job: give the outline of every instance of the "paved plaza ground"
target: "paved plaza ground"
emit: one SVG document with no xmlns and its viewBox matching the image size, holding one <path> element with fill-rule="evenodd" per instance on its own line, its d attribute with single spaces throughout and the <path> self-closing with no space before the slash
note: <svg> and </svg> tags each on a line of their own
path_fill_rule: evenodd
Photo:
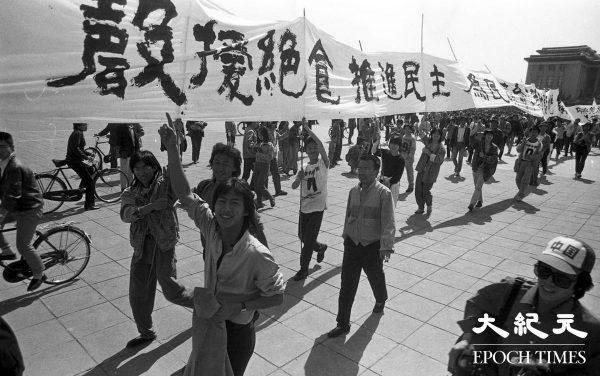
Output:
<svg viewBox="0 0 600 376">
<path fill-rule="evenodd" d="M 465 163 L 462 180 L 451 178 L 452 161 L 445 161 L 433 190 L 434 210 L 430 218 L 412 214 L 416 209 L 414 195 L 407 195 L 399 201 L 396 210 L 396 252 L 385 267 L 389 298 L 383 315 L 371 314 L 374 299 L 367 280 L 363 275 L 352 313 L 352 328 L 347 336 L 329 339 L 324 334 L 335 326 L 343 246 L 341 236 L 348 192 L 359 180 L 347 175 L 349 168 L 345 162 L 330 171 L 328 209 L 325 213 L 319 240 L 329 245 L 324 262 L 312 268 L 305 282 L 294 282 L 291 278 L 299 266 L 300 245 L 297 236 L 299 193 L 291 189 L 291 180 L 282 181 L 288 196 L 276 198 L 278 204 L 261 212 L 271 250 L 288 281 L 284 305 L 263 311 L 257 327 L 256 350 L 245 375 L 251 376 L 318 375 L 401 375 L 430 376 L 446 374 L 447 353 L 460 333 L 456 321 L 461 318 L 465 301 L 481 287 L 509 275 L 533 276 L 531 255 L 539 253 L 547 241 L 559 233 L 580 237 L 600 252 L 600 156 L 597 148 L 592 150 L 582 180 L 574 180 L 574 158 L 551 159 L 549 174 L 536 191 L 519 204 L 512 201 L 516 191 L 513 169 L 514 155 L 500 163 L 493 182 L 484 186 L 484 208 L 467 213 L 467 206 L 474 187 L 470 167 Z M 27 376 L 173 375 L 185 365 L 191 350 L 191 310 L 171 304 L 158 292 L 153 317 L 159 340 L 139 350 L 124 349 L 125 342 L 137 335 L 128 300 L 128 281 L 132 251 L 128 237 L 129 226 L 120 221 L 118 204 L 100 204 L 101 210 L 84 213 L 82 203 L 65 205 L 43 221 L 50 223 L 72 221 L 91 235 L 93 248 L 90 264 L 77 281 L 61 286 L 45 286 L 33 293 L 26 293 L 26 283 L 11 284 L 0 280 L 0 313 L 16 332 L 24 356 Z M 50 158 L 63 158 L 70 125 L 61 130 L 54 128 L 15 131 L 18 155 L 38 171 L 51 168 Z M 180 241 L 176 248 L 179 280 L 188 286 L 203 286 L 203 267 L 199 232 L 184 212 L 180 211 Z M 186 173 L 193 184 L 211 175 L 207 165 L 212 144 L 225 139 L 223 128 L 210 125 L 207 129 L 199 164 L 186 167 Z M 159 152 L 157 125 L 145 127 L 144 146 L 156 153 L 161 163 L 166 163 L 166 155 Z M 596 287 L 582 299 L 593 312 L 600 313 L 600 288 Z M 595 281 L 600 281 L 600 264 L 591 275 Z M 318 134 L 326 136 L 327 126 L 318 126 Z M 404 176 L 401 181 L 401 193 L 408 187 Z M 91 125 L 89 135 L 101 130 Z M 191 161 L 188 150 L 183 163 Z"/>
</svg>

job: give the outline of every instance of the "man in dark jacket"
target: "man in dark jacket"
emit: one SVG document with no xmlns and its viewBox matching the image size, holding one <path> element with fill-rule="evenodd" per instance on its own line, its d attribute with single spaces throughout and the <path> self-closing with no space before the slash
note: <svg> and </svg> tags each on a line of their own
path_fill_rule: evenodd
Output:
<svg viewBox="0 0 600 376">
<path fill-rule="evenodd" d="M 88 123 L 73 123 L 73 131 L 68 140 L 66 160 L 69 167 L 74 170 L 81 179 L 80 187 L 85 188 L 85 210 L 92 210 L 99 209 L 95 206 L 94 187 L 91 168 L 83 161 L 88 160 L 91 155 L 85 151 L 85 140 L 83 132 L 87 131 Z"/>
<path fill-rule="evenodd" d="M 26 261 L 32 272 L 33 278 L 28 287 L 28 291 L 32 291 L 40 287 L 46 278 L 44 274 L 44 266 L 40 257 L 35 251 L 32 245 L 32 240 L 43 211 L 43 199 L 33 172 L 14 157 L 14 144 L 11 134 L 4 132 L 0 132 L 0 196 L 1 200 L 0 207 L 0 228 L 7 222 L 16 219 L 17 237 L 17 249 Z M 1 251 L 0 260 L 16 260 L 16 255 L 0 231 L 0 247 Z"/>
<path fill-rule="evenodd" d="M 198 162 L 202 141 L 204 134 L 204 130 L 208 123 L 201 121 L 193 121 L 187 120 L 186 125 L 187 135 L 190 137 L 192 145 L 192 163 L 195 164 Z"/>
</svg>

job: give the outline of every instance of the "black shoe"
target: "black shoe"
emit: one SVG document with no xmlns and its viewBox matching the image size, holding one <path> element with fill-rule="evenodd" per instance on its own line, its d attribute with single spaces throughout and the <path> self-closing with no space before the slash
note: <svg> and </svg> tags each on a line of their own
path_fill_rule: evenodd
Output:
<svg viewBox="0 0 600 376">
<path fill-rule="evenodd" d="M 147 337 L 139 336 L 127 342 L 126 347 L 126 348 L 130 348 L 146 344 L 151 342 L 155 340 L 156 339 L 156 335 L 152 335 L 151 337 Z"/>
<path fill-rule="evenodd" d="M 42 283 L 46 281 L 47 279 L 46 275 L 42 275 L 42 277 L 38 279 L 37 278 L 33 278 L 30 283 L 27 289 L 28 292 L 33 291 L 39 288 L 42 284 Z"/>
<path fill-rule="evenodd" d="M 93 205 L 89 206 L 85 206 L 84 210 L 87 211 L 101 209 L 97 206 Z"/>
<path fill-rule="evenodd" d="M 317 252 L 317 258 L 316 256 L 317 263 L 321 263 L 324 259 L 325 250 L 326 251 L 328 246 L 326 244 L 322 244 Z"/>
<path fill-rule="evenodd" d="M 477 201 L 476 205 L 474 206 L 478 208 L 482 207 L 482 201 Z"/>
<path fill-rule="evenodd" d="M 284 196 L 288 194 L 286 191 L 281 190 L 277 192 L 276 192 L 275 196 Z"/>
<path fill-rule="evenodd" d="M 15 260 L 16 258 L 16 254 L 12 253 L 13 254 L 1 254 L 0 257 L 0 261 L 4 261 Z"/>
<path fill-rule="evenodd" d="M 469 212 L 472 212 L 474 207 L 474 206 L 473 204 L 469 204 L 468 207 Z"/>
<path fill-rule="evenodd" d="M 384 309 L 385 305 L 385 302 L 380 302 L 382 303 L 376 302 L 372 311 L 374 313 L 382 313 Z"/>
<path fill-rule="evenodd" d="M 337 337 L 343 334 L 347 334 L 350 330 L 350 326 L 348 325 L 344 326 L 340 326 L 339 323 L 335 328 L 328 332 L 327 335 L 330 339 L 331 338 Z"/>
<path fill-rule="evenodd" d="M 415 214 L 422 214 L 424 213 L 424 209 L 422 208 L 420 208 L 413 213 Z"/>
<path fill-rule="evenodd" d="M 408 194 L 409 193 L 413 192 L 414 188 L 412 187 L 410 187 L 404 192 Z"/>
<path fill-rule="evenodd" d="M 273 207 L 274 207 L 276 203 L 274 198 L 271 197 L 269 200 L 270 206 Z"/>
<path fill-rule="evenodd" d="M 304 269 L 301 269 L 294 275 L 293 280 L 296 281 L 300 281 L 306 279 L 308 275 L 308 271 Z"/>
</svg>

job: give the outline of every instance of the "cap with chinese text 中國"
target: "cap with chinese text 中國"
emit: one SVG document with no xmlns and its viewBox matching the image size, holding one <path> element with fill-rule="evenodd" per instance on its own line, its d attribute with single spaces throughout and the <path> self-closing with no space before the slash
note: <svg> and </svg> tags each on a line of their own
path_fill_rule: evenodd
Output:
<svg viewBox="0 0 600 376">
<path fill-rule="evenodd" d="M 549 241 L 543 252 L 539 256 L 535 257 L 537 260 L 549 265 L 558 270 L 567 274 L 577 274 L 583 271 L 590 273 L 595 263 L 595 252 L 589 245 L 579 240 L 563 236 L 558 236 Z"/>
</svg>

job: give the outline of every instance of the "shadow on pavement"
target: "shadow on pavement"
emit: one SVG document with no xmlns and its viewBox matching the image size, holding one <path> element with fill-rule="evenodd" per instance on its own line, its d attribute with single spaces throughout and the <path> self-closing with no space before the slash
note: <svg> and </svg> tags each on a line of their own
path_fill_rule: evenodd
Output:
<svg viewBox="0 0 600 376">
<path fill-rule="evenodd" d="M 445 179 L 453 183 L 453 184 L 457 184 L 466 180 L 466 178 L 462 176 L 458 176 L 458 177 L 453 174 L 452 175 L 445 177 Z"/>
<path fill-rule="evenodd" d="M 286 281 L 285 296 L 292 296 L 298 299 L 284 299 L 284 304 L 262 312 L 267 312 L 271 315 L 263 314 L 256 324 L 256 332 L 262 330 L 275 323 L 286 313 L 296 305 L 301 302 L 305 294 L 315 289 L 327 280 L 340 273 L 341 273 L 341 266 L 338 266 L 322 274 L 318 278 L 312 279 L 305 286 L 303 281 L 295 281 L 291 278 Z M 321 269 L 321 266 L 317 264 L 309 271 L 309 275 Z"/>
<path fill-rule="evenodd" d="M 503 200 L 498 202 L 481 208 L 472 212 L 467 212 L 461 216 L 450 219 L 433 226 L 421 215 L 412 215 L 406 221 L 407 225 L 397 230 L 403 235 L 396 236 L 394 242 L 401 241 L 416 235 L 422 235 L 433 230 L 442 228 L 458 226 L 470 224 L 482 225 L 492 221 L 492 215 L 497 214 L 504 211 L 510 207 L 514 207 L 516 210 L 523 211 L 529 214 L 535 214 L 539 209 L 525 202 L 515 202 L 512 198 Z"/>
<path fill-rule="evenodd" d="M 382 314 L 371 314 L 352 336 L 346 340 L 345 336 L 329 339 L 325 333 L 315 340 L 308 357 L 304 366 L 304 375 L 309 376 L 334 375 L 344 375 L 353 376 L 358 375 L 359 369 L 358 363 L 361 359 L 368 344 L 369 344 L 382 317 Z M 335 358 L 332 358 L 328 351 L 323 351 L 322 347 L 326 347 L 332 351 L 337 347 L 345 349 L 343 355 Z M 350 362 L 345 358 L 351 358 Z"/>
<path fill-rule="evenodd" d="M 36 300 L 48 294 L 66 287 L 71 285 L 77 281 L 75 280 L 66 283 L 61 285 L 57 285 L 46 288 L 42 288 L 32 293 L 26 293 L 22 295 L 5 300 L 0 303 L 0 316 L 3 316 L 19 308 L 25 307 L 30 305 Z M 26 291 L 26 287 L 27 286 L 23 285 L 23 291 Z"/>
<path fill-rule="evenodd" d="M 134 376 L 145 375 L 155 362 L 170 352 L 191 337 L 191 328 L 180 333 L 161 345 L 145 353 L 135 355 L 151 344 L 149 343 L 145 346 L 141 346 L 131 349 L 125 348 L 98 364 L 93 368 L 80 376 L 95 375 L 98 370 L 104 370 L 108 375 Z M 125 363 L 119 365 L 121 361 L 128 359 Z"/>
</svg>

